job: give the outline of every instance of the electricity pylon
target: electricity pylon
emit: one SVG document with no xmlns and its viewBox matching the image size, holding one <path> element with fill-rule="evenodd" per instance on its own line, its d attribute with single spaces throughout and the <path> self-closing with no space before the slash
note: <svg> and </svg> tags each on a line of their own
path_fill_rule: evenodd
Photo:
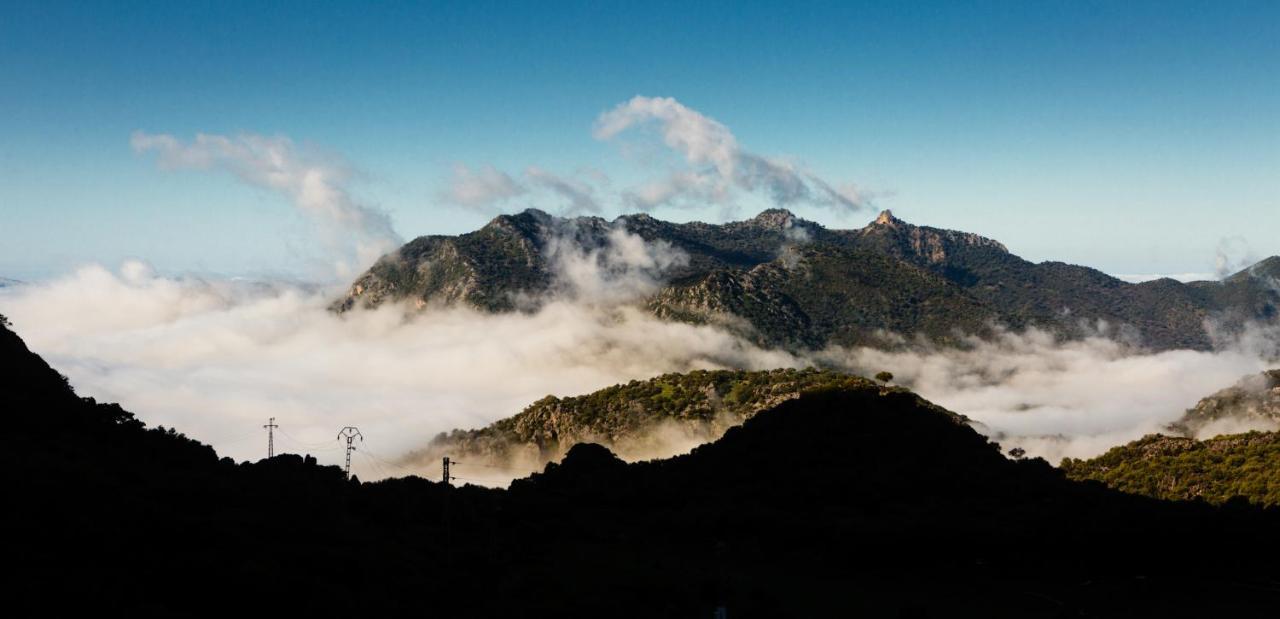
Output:
<svg viewBox="0 0 1280 619">
<path fill-rule="evenodd" d="M 355 427 L 347 426 L 338 433 L 338 439 L 346 438 L 346 461 L 344 470 L 347 478 L 350 479 L 351 452 L 356 448 L 353 445 L 353 440 L 357 438 L 363 441 L 363 437 L 359 430 Z"/>
<path fill-rule="evenodd" d="M 268 460 L 274 456 L 273 439 L 273 430 L 279 426 L 274 423 L 274 417 L 271 417 L 268 424 L 264 425 L 263 427 L 268 430 Z"/>
<path fill-rule="evenodd" d="M 460 462 L 454 461 L 447 456 L 443 458 L 443 469 L 442 480 L 446 485 L 450 485 L 452 480 L 457 479 L 456 477 L 451 476 L 450 471 L 451 464 L 452 465 L 460 464 Z"/>
</svg>

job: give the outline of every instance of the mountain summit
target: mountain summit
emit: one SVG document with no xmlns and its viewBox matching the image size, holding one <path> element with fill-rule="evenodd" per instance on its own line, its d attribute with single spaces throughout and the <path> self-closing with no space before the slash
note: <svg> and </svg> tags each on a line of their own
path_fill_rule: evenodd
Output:
<svg viewBox="0 0 1280 619">
<path fill-rule="evenodd" d="M 610 275 L 642 273 L 648 286 L 632 302 L 662 318 L 697 324 L 719 324 L 764 345 L 795 348 L 883 344 L 885 332 L 951 343 L 966 334 L 990 335 L 995 324 L 1014 329 L 1038 327 L 1068 338 L 1094 333 L 1100 323 L 1136 335 L 1149 349 L 1208 348 L 1213 344 L 1203 328 L 1207 319 L 1226 332 L 1247 322 L 1280 320 L 1280 289 L 1271 273 L 1280 258 L 1272 258 L 1221 282 L 1180 283 L 1169 279 L 1132 285 L 1091 268 L 1057 262 L 1031 263 L 1013 254 L 999 241 L 971 233 L 910 224 L 883 210 L 870 225 L 857 229 L 829 229 L 782 209 L 769 209 L 748 220 L 721 224 L 665 222 L 645 214 L 624 215 L 610 221 L 597 217 L 560 218 L 532 208 L 518 214 L 500 215 L 479 230 L 457 236 L 421 236 L 379 260 L 332 307 L 337 312 L 401 301 L 419 309 L 460 303 L 491 312 L 526 310 L 563 292 L 567 260 L 595 260 Z"/>
</svg>

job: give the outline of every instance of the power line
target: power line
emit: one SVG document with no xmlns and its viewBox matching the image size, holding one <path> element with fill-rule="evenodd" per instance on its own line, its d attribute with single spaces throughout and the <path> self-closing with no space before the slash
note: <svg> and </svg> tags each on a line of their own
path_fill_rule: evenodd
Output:
<svg viewBox="0 0 1280 619">
<path fill-rule="evenodd" d="M 332 439 L 319 443 L 311 443 L 300 440 L 285 431 L 281 428 L 280 432 L 284 438 L 304 449 L 309 449 L 321 451 L 331 450 L 340 448 L 337 439 Z"/>
<path fill-rule="evenodd" d="M 413 475 L 418 475 L 417 471 L 401 465 L 393 461 L 381 457 L 375 452 L 369 449 L 367 445 L 360 451 L 364 455 L 368 455 L 373 459 L 384 465 L 392 467 Z"/>
</svg>

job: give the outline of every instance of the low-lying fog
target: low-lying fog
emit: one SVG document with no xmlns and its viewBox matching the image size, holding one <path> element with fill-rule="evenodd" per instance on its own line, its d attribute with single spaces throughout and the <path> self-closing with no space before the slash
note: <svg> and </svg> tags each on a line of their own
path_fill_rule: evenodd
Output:
<svg viewBox="0 0 1280 619">
<path fill-rule="evenodd" d="M 80 394 L 120 403 L 150 425 L 172 426 L 238 460 L 264 456 L 266 419 L 277 419 L 277 450 L 312 453 L 327 463 L 341 463 L 342 451 L 334 437 L 342 426 L 357 425 L 366 439 L 354 461 L 355 472 L 365 479 L 410 473 L 439 477 L 434 463 L 419 469 L 396 461 L 443 430 L 480 426 L 515 413 L 541 396 L 582 394 L 614 383 L 700 368 L 762 369 L 820 364 L 867 375 L 886 369 L 926 398 L 974 419 L 1006 447 L 1020 446 L 1055 463 L 1064 456 L 1083 457 L 1161 429 L 1202 397 L 1264 368 L 1276 352 L 1276 332 L 1256 331 L 1226 343 L 1216 352 L 1176 351 L 1150 354 L 1108 338 L 1104 327 L 1093 338 L 1063 343 L 1042 332 L 1010 333 L 957 350 L 910 344 L 893 351 L 835 348 L 804 354 L 762 349 L 717 328 L 662 322 L 604 292 L 625 284 L 631 294 L 643 294 L 660 259 L 620 237 L 613 255 L 568 254 L 561 266 L 568 290 L 533 313 L 490 315 L 459 308 L 428 311 L 411 317 L 399 306 L 334 315 L 325 308 L 339 292 L 291 284 L 158 276 L 142 262 L 128 262 L 116 271 L 90 265 L 57 280 L 0 289 L 0 308 L 31 347 L 68 376 Z"/>
</svg>

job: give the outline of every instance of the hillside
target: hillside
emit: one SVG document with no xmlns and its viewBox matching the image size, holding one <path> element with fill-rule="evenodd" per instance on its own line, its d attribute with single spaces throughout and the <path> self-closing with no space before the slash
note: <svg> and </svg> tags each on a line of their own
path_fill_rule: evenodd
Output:
<svg viewBox="0 0 1280 619">
<path fill-rule="evenodd" d="M 337 615 L 707 617 L 721 606 L 734 618 L 832 616 L 991 617 L 1272 616 L 1278 602 L 1280 512 L 1248 507 L 1163 502 L 1070 481 L 1041 460 L 1009 460 L 977 432 L 906 391 L 849 383 L 812 391 L 760 412 L 716 441 L 678 458 L 626 465 L 600 445 L 575 445 L 561 462 L 504 490 L 449 486 L 416 478 L 361 483 L 305 457 L 287 454 L 255 463 L 235 463 L 172 430 L 148 429 L 120 408 L 80 398 L 10 330 L 0 326 L 0 403 L 10 422 L 2 458 L 8 504 L 2 516 L 14 573 L 6 579 L 6 608 L 13 616 L 73 616 L 109 612 L 131 616 L 223 617 L 244 611 L 333 616 Z"/>
<path fill-rule="evenodd" d="M 1067 459 L 1061 465 L 1068 477 L 1078 480 L 1096 480 L 1121 491 L 1169 500 L 1186 500 L 1199 499 L 1219 504 L 1237 497 L 1263 506 L 1280 506 L 1280 432 L 1252 432 L 1247 434 L 1225 435 L 1201 441 L 1189 438 L 1152 435 L 1126 445 L 1114 448 L 1102 455 L 1088 460 Z"/>
<path fill-rule="evenodd" d="M 405 460 L 436 461 L 443 456 L 515 470 L 539 468 L 546 462 L 558 459 L 576 443 L 590 442 L 601 443 L 628 460 L 670 455 L 718 438 L 724 431 L 760 412 L 812 390 L 832 388 L 867 388 L 891 391 L 900 389 L 880 386 L 864 378 L 814 369 L 782 369 L 767 371 L 699 371 L 667 374 L 651 379 L 616 385 L 585 395 L 561 398 L 550 395 L 532 404 L 518 414 L 477 430 L 458 430 L 437 436 L 425 450 L 408 456 Z"/>
<path fill-rule="evenodd" d="M 1185 284 L 1167 279 L 1132 285 L 1090 268 L 1055 262 L 1035 264 L 1013 255 L 999 242 L 973 234 L 908 224 L 886 211 L 863 229 L 832 230 L 775 208 L 748 220 L 720 225 L 664 222 L 643 214 L 622 216 L 611 222 L 596 217 L 560 218 L 535 210 L 497 217 L 480 230 L 457 236 L 422 236 L 385 257 L 353 282 L 347 295 L 333 303 L 336 312 L 401 300 L 419 309 L 460 303 L 488 311 L 527 310 L 562 291 L 558 269 L 566 251 L 603 256 L 622 230 L 677 258 L 644 271 L 659 281 L 658 289 L 634 301 L 661 318 L 686 322 L 720 324 L 761 344 L 815 349 L 830 344 L 881 344 L 884 331 L 948 342 L 959 333 L 985 334 L 993 322 L 1016 329 L 1039 326 L 1069 338 L 1085 334 L 1101 320 L 1136 335 L 1151 349 L 1211 348 L 1203 323 L 1212 317 L 1228 332 L 1249 320 L 1280 321 L 1280 288 L 1274 282 L 1280 259 L 1271 258 L 1222 281 Z"/>
<path fill-rule="evenodd" d="M 1170 430 L 1184 436 L 1203 437 L 1225 432 L 1237 432 L 1244 429 L 1263 430 L 1280 430 L 1280 368 L 1243 378 L 1235 384 L 1202 399 L 1193 407 L 1185 412 L 1182 418 L 1170 426 Z"/>
</svg>

